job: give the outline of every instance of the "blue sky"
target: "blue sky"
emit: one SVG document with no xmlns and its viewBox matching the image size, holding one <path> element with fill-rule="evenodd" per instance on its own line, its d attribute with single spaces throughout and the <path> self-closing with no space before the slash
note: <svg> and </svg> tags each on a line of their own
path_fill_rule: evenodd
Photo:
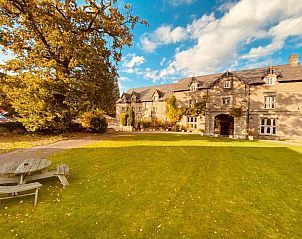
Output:
<svg viewBox="0 0 302 239">
<path fill-rule="evenodd" d="M 150 26 L 137 25 L 133 32 L 133 46 L 129 48 L 124 48 L 122 60 L 119 65 L 119 81 L 121 93 L 131 88 L 175 82 L 181 78 L 219 72 L 223 72 L 227 70 L 234 70 L 281 64 L 286 64 L 291 53 L 302 53 L 302 0 L 180 0 L 122 0 L 118 2 L 121 6 L 127 3 L 132 5 L 134 15 L 138 15 L 149 22 Z M 0 53 L 0 62 L 7 58 Z"/>
<path fill-rule="evenodd" d="M 176 81 L 183 77 L 233 70 L 280 64 L 286 64 L 291 53 L 302 53 L 302 0 L 271 0 L 267 1 L 253 0 L 231 0 L 227 1 L 217 0 L 155 0 L 153 1 L 126 1 L 133 6 L 133 13 L 149 21 L 150 27 L 137 26 L 134 32 L 134 38 L 133 47 L 124 49 L 124 57 L 119 66 L 120 84 L 121 92 L 134 87 L 171 83 Z"/>
</svg>

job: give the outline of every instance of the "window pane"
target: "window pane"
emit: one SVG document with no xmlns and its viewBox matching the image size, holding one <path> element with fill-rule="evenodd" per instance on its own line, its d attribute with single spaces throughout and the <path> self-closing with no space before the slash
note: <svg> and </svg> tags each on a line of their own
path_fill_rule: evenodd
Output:
<svg viewBox="0 0 302 239">
<path fill-rule="evenodd" d="M 267 125 L 271 125 L 271 119 L 267 119 Z"/>
<path fill-rule="evenodd" d="M 276 133 L 276 127 L 273 127 L 273 132 L 271 133 L 275 135 Z"/>
<path fill-rule="evenodd" d="M 270 127 L 267 127 L 267 134 L 270 134 L 271 132 L 271 131 Z"/>
<path fill-rule="evenodd" d="M 261 133 L 264 134 L 264 127 L 261 127 Z"/>
</svg>

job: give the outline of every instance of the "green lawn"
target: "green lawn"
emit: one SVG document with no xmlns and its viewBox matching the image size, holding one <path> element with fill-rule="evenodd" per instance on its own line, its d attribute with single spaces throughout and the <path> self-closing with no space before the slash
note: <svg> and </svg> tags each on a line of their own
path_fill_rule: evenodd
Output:
<svg viewBox="0 0 302 239">
<path fill-rule="evenodd" d="M 56 142 L 61 140 L 65 138 L 64 136 L 60 135 L 44 135 L 24 134 L 8 133 L 4 133 L 0 132 L 0 153 L 8 152 L 9 151 L 24 148 L 28 148 L 40 145 L 44 145 Z"/>
<path fill-rule="evenodd" d="M 240 141 L 203 137 L 196 135 L 158 134 L 134 134 L 96 143 L 83 148 L 66 151 L 51 158 L 54 166 L 63 162 L 69 164 L 71 168 L 70 186 L 63 191 L 55 179 L 43 181 L 43 187 L 40 192 L 38 206 L 34 208 L 28 197 L 19 199 L 0 202 L 0 238 L 121 238 L 302 238 L 302 147 L 282 145 L 274 143 Z"/>
</svg>

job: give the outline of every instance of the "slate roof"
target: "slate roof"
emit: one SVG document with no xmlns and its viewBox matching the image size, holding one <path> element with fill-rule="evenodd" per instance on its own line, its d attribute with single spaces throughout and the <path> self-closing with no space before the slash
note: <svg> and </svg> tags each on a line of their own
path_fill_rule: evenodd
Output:
<svg viewBox="0 0 302 239">
<path fill-rule="evenodd" d="M 163 101 L 175 92 L 182 91 L 189 91 L 189 86 L 193 78 L 191 77 L 181 79 L 176 83 L 154 86 L 150 86 L 138 88 L 133 88 L 128 90 L 126 95 L 127 99 L 134 91 L 138 98 L 141 102 L 148 101 L 152 101 L 152 97 L 155 91 L 160 92 L 160 101 Z M 270 67 L 260 67 L 262 68 L 249 69 L 230 72 L 238 77 L 247 84 L 252 85 L 265 83 L 264 79 Z M 292 66 L 288 64 L 271 67 L 279 75 L 278 82 L 283 82 L 302 81 L 302 67 L 300 64 L 297 66 Z M 211 87 L 218 79 L 220 77 L 226 73 L 217 73 L 215 74 L 206 75 L 200 76 L 195 76 L 199 84 L 198 89 L 206 89 Z"/>
</svg>

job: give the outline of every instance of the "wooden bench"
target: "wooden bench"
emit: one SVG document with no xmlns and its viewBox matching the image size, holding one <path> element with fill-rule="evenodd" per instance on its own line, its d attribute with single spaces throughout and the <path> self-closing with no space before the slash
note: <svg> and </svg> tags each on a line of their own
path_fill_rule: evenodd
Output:
<svg viewBox="0 0 302 239">
<path fill-rule="evenodd" d="M 12 196 L 0 197 L 0 200 L 8 199 L 10 198 L 26 196 L 31 195 L 35 195 L 34 204 L 34 206 L 36 206 L 38 198 L 38 191 L 41 186 L 42 188 L 42 184 L 36 182 L 34 183 L 26 184 L 11 186 L 0 186 L 0 194 L 6 194 L 4 195 L 11 194 L 12 194 Z M 29 191 L 31 190 L 35 190 L 35 192 L 23 194 L 17 194 L 19 193 Z"/>
<path fill-rule="evenodd" d="M 20 181 L 20 177 L 19 177 L 13 176 L 15 177 L 0 177 L 0 185 L 13 184 L 18 184 Z"/>
<path fill-rule="evenodd" d="M 35 181 L 52 177 L 58 177 L 58 178 L 63 186 L 63 188 L 64 188 L 69 185 L 69 184 L 66 177 L 69 173 L 69 166 L 65 164 L 64 164 L 57 167 L 57 170 L 49 171 L 50 172 L 45 172 L 28 176 L 24 179 L 27 181 Z"/>
</svg>

